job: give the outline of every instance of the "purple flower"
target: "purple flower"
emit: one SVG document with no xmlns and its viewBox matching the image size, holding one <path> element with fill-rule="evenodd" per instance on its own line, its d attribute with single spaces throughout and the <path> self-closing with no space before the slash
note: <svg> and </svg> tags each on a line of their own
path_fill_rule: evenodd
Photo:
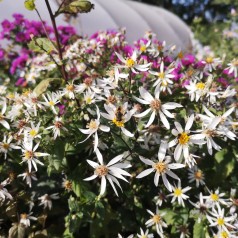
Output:
<svg viewBox="0 0 238 238">
<path fill-rule="evenodd" d="M 10 73 L 13 74 L 15 73 L 17 68 L 23 68 L 25 66 L 26 62 L 28 59 L 28 55 L 24 53 L 15 59 L 13 61 L 10 69 Z"/>
<path fill-rule="evenodd" d="M 4 59 L 5 53 L 6 52 L 2 49 L 0 49 L 0 60 Z"/>
<path fill-rule="evenodd" d="M 8 20 L 4 20 L 1 24 L 3 29 L 3 34 L 5 32 L 9 32 L 14 28 L 14 24 L 13 24 L 9 21 Z"/>
<path fill-rule="evenodd" d="M 182 63 L 185 67 L 186 66 L 193 64 L 195 61 L 195 56 L 190 54 L 188 55 L 187 55 L 182 59 Z"/>
<path fill-rule="evenodd" d="M 25 83 L 26 82 L 24 78 L 20 77 L 20 79 L 19 77 L 15 84 L 17 86 L 23 86 Z"/>
</svg>

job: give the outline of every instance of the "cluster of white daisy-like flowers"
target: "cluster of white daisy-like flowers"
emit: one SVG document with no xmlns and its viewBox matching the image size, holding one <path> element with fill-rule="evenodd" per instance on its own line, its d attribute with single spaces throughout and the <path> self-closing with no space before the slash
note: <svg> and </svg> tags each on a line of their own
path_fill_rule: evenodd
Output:
<svg viewBox="0 0 238 238">
<path fill-rule="evenodd" d="M 194 63 L 194 59 L 172 46 L 167 46 L 164 42 L 160 44 L 149 33 L 128 52 L 119 48 L 121 33 L 111 35 L 100 33 L 96 39 L 80 39 L 66 49 L 64 56 L 67 65 L 66 70 L 69 77 L 68 81 L 57 82 L 44 80 L 36 87 L 20 93 L 7 90 L 1 94 L 0 103 L 1 111 L 0 118 L 1 130 L 3 134 L 0 146 L 3 164 L 16 164 L 22 172 L 18 174 L 32 190 L 37 184 L 37 177 L 46 172 L 47 167 L 51 167 L 56 155 L 55 145 L 64 146 L 61 165 L 57 167 L 66 191 L 72 191 L 71 180 L 66 180 L 66 176 L 73 178 L 69 170 L 70 160 L 80 158 L 78 164 L 85 167 L 79 177 L 83 181 L 90 181 L 94 190 L 97 184 L 91 180 L 100 180 L 99 200 L 111 192 L 106 183 L 108 182 L 115 194 L 119 196 L 117 187 L 123 190 L 120 180 L 133 184 L 141 183 L 158 191 L 160 195 L 155 197 L 156 213 L 147 210 L 151 217 L 144 223 L 147 228 L 154 227 L 159 237 L 167 237 L 166 228 L 172 224 L 167 224 L 164 204 L 170 200 L 170 207 L 187 207 L 192 205 L 197 212 L 199 221 L 206 218 L 216 237 L 232 237 L 237 234 L 238 225 L 235 211 L 227 213 L 232 204 L 228 194 L 222 193 L 216 188 L 207 188 L 206 175 L 198 166 L 222 149 L 222 144 L 236 139 L 237 113 L 236 91 L 232 86 L 224 87 L 217 81 L 215 73 L 222 64 L 220 59 L 209 56 L 204 60 Z M 39 55 L 37 60 L 32 61 L 33 68 L 29 71 L 25 70 L 24 74 L 29 84 L 42 77 L 44 71 L 55 73 L 56 67 L 44 65 L 45 56 Z M 50 195 L 46 193 L 38 197 L 43 208 L 52 209 L 52 200 L 60 198 L 57 192 Z M 15 197 L 4 187 L 11 183 L 9 178 L 0 184 L 0 202 Z M 105 55 L 105 40 L 108 45 L 116 51 L 104 68 L 102 60 Z M 30 220 L 36 220 L 31 214 L 21 213 L 20 223 L 30 227 Z M 141 228 L 137 238 L 152 238 L 153 234 Z M 229 74 L 237 74 L 237 66 L 228 63 Z M 78 157 L 70 158 L 72 149 L 78 150 Z M 32 69 L 37 68 L 36 61 L 39 66 L 34 77 Z M 180 229 L 185 238 L 185 225 Z M 189 172 L 188 178 L 183 174 Z M 198 202 L 192 200 L 197 196 Z M 154 179 L 149 174 L 154 173 Z"/>
</svg>

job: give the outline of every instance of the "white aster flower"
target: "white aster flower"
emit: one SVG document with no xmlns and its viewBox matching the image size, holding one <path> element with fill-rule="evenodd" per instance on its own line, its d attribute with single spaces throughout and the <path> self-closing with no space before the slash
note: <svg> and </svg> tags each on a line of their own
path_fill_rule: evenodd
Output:
<svg viewBox="0 0 238 238">
<path fill-rule="evenodd" d="M 26 184 L 30 185 L 28 186 L 31 187 L 32 187 L 32 180 L 35 180 L 36 182 L 37 179 L 35 175 L 35 170 L 34 172 L 30 172 L 27 170 L 26 172 L 18 175 L 17 177 L 23 177 L 23 180 L 26 180 Z"/>
<path fill-rule="evenodd" d="M 38 198 L 40 200 L 40 204 L 38 204 L 44 206 L 44 209 L 49 208 L 50 211 L 52 208 L 52 200 L 59 199 L 59 197 L 58 193 L 55 193 L 50 195 L 46 194 Z"/>
<path fill-rule="evenodd" d="M 2 106 L 1 104 L 2 107 L 0 115 L 0 125 L 1 123 L 3 127 L 4 126 L 7 130 L 8 129 L 9 131 L 10 127 L 9 123 L 5 120 L 5 116 L 4 115 L 6 111 L 7 107 L 6 100 L 4 100 L 2 104 L 1 102 Z"/>
<path fill-rule="evenodd" d="M 75 93 L 76 85 L 75 87 L 74 82 L 70 83 L 68 82 L 66 86 L 65 85 L 65 89 L 64 87 L 61 93 L 61 96 L 65 96 L 69 98 L 70 99 L 75 99 Z"/>
<path fill-rule="evenodd" d="M 196 165 L 194 166 L 193 167 L 189 169 L 188 180 L 189 178 L 189 183 L 193 183 L 195 180 L 196 184 L 196 187 L 200 187 L 198 186 L 203 185 L 205 184 L 204 180 L 205 178 L 203 173 Z"/>
<path fill-rule="evenodd" d="M 235 88 L 231 88 L 231 86 L 228 86 L 224 92 L 223 91 L 220 97 L 221 98 L 226 98 L 235 96 L 237 93 L 236 89 Z"/>
<path fill-rule="evenodd" d="M 199 195 L 199 201 L 195 203 L 194 203 L 190 201 L 189 201 L 196 209 L 195 211 L 191 211 L 194 215 L 198 215 L 198 223 L 202 222 L 201 221 L 208 212 L 211 207 L 211 204 L 207 202 L 203 195 L 202 194 L 201 192 Z"/>
<path fill-rule="evenodd" d="M 225 199 L 223 198 L 225 195 L 225 193 L 219 193 L 219 189 L 216 189 L 215 192 L 209 191 L 210 195 L 208 196 L 204 196 L 204 199 L 205 197 L 207 203 L 211 204 L 211 206 L 222 204 L 223 205 L 228 206 L 228 203 L 229 199 Z"/>
<path fill-rule="evenodd" d="M 144 232 L 142 228 L 140 228 L 140 234 L 137 234 L 137 237 L 140 238 L 152 238 L 155 236 L 153 234 L 149 234 L 149 230 L 148 229 Z"/>
<path fill-rule="evenodd" d="M 92 180 L 98 177 L 102 180 L 101 181 L 100 195 L 104 194 L 106 190 L 106 181 L 108 180 L 117 196 L 118 196 L 118 194 L 115 186 L 114 183 L 122 190 L 122 189 L 118 180 L 118 178 L 128 182 L 123 176 L 132 176 L 127 172 L 122 169 L 130 168 L 131 166 L 130 164 L 126 163 L 117 163 L 123 158 L 124 154 L 121 154 L 115 157 L 105 165 L 103 161 L 103 159 L 102 155 L 98 149 L 95 150 L 99 163 L 99 164 L 93 161 L 89 160 L 86 161 L 95 169 L 93 175 L 83 180 L 87 181 Z"/>
<path fill-rule="evenodd" d="M 170 129 L 170 125 L 166 117 L 173 118 L 175 116 L 168 111 L 178 107 L 182 107 L 183 106 L 177 103 L 170 102 L 163 104 L 159 98 L 160 94 L 160 92 L 155 92 L 155 97 L 152 96 L 147 90 L 140 86 L 139 91 L 142 98 L 142 99 L 139 98 L 134 96 L 135 99 L 139 102 L 145 105 L 149 105 L 151 107 L 150 108 L 139 114 L 133 115 L 136 117 L 140 117 L 138 118 L 144 117 L 148 114 L 151 113 L 149 120 L 145 126 L 145 127 L 149 127 L 153 122 L 157 114 L 158 115 L 159 115 L 161 121 L 166 128 L 166 129 Z"/>
<path fill-rule="evenodd" d="M 24 136 L 26 140 L 34 140 L 36 138 L 41 138 L 41 134 L 40 136 L 39 131 L 41 122 L 37 122 L 39 123 L 35 126 L 33 122 L 31 120 L 31 127 L 26 127 L 24 131 Z"/>
<path fill-rule="evenodd" d="M 212 72 L 212 70 L 216 70 L 216 68 L 221 62 L 222 64 L 222 60 L 219 59 L 221 58 L 215 58 L 211 56 L 207 56 L 205 60 L 201 62 L 204 64 L 205 64 L 204 71 L 209 70 L 207 71 Z"/>
<path fill-rule="evenodd" d="M 236 220 L 237 214 L 233 214 L 232 216 L 226 217 L 225 216 L 225 212 L 224 207 L 222 210 L 221 208 L 217 203 L 216 205 L 216 210 L 214 206 L 211 212 L 210 211 L 210 215 L 206 215 L 211 227 L 217 227 L 219 232 L 224 231 L 230 234 L 229 230 L 227 229 L 235 229 L 235 226 L 231 224 Z"/>
<path fill-rule="evenodd" d="M 160 72 L 150 71 L 150 74 L 154 75 L 158 77 L 154 84 L 153 83 L 153 87 L 157 87 L 155 89 L 156 92 L 159 91 L 165 92 L 167 90 L 171 95 L 172 93 L 170 87 L 173 83 L 173 82 L 174 81 L 170 80 L 176 76 L 170 73 L 175 69 L 173 68 L 171 68 L 167 70 L 164 69 L 164 62 L 162 61 L 160 65 Z"/>
<path fill-rule="evenodd" d="M 37 171 L 37 164 L 44 165 L 44 164 L 36 158 L 44 156 L 49 156 L 49 154 L 47 153 L 36 152 L 36 151 L 39 146 L 40 142 L 38 143 L 33 147 L 33 141 L 26 141 L 26 139 L 23 143 L 22 148 L 22 154 L 23 152 L 22 159 L 23 161 L 20 163 L 27 162 L 28 166 L 28 169 L 30 173 L 32 169 L 32 164 L 36 171 Z"/>
<path fill-rule="evenodd" d="M 238 59 L 233 59 L 230 63 L 226 64 L 229 66 L 225 69 L 230 71 L 228 71 L 229 74 L 234 73 L 234 75 L 235 79 L 238 75 Z"/>
<path fill-rule="evenodd" d="M 26 227 L 30 227 L 30 220 L 37 220 L 37 218 L 33 216 L 31 216 L 32 212 L 31 212 L 28 214 L 24 213 L 20 214 L 20 223 L 26 226 Z"/>
<path fill-rule="evenodd" d="M 42 104 L 46 106 L 51 108 L 55 115 L 56 113 L 57 115 L 57 112 L 55 108 L 56 104 L 58 104 L 60 101 L 59 100 L 61 96 L 59 93 L 52 92 L 51 95 L 48 93 L 45 95 L 43 95 L 43 97 L 45 101 L 46 102 L 42 102 Z"/>
<path fill-rule="evenodd" d="M 185 159 L 185 160 L 189 160 L 189 146 L 193 144 L 198 144 L 198 145 L 206 143 L 203 141 L 204 135 L 200 134 L 190 135 L 190 129 L 192 126 L 194 119 L 194 115 L 192 114 L 188 119 L 184 129 L 182 129 L 181 123 L 177 122 L 174 123 L 176 128 L 172 130 L 172 134 L 177 137 L 175 139 L 169 142 L 169 147 L 173 147 L 173 146 L 177 145 L 174 151 L 174 157 L 176 161 L 179 160 L 180 157 L 183 151 L 183 155 Z"/>
<path fill-rule="evenodd" d="M 148 228 L 149 227 L 154 225 L 156 226 L 157 234 L 162 238 L 164 238 L 163 231 L 163 227 L 167 228 L 167 224 L 163 221 L 163 217 L 166 213 L 165 212 L 159 213 L 159 210 L 157 206 L 156 209 L 156 213 L 154 213 L 149 210 L 146 211 L 152 216 L 145 224 Z"/>
<path fill-rule="evenodd" d="M 186 200 L 190 197 L 184 194 L 186 193 L 186 192 L 192 188 L 188 186 L 184 188 L 181 187 L 181 182 L 179 179 L 177 186 L 172 186 L 172 191 L 174 192 L 168 195 L 169 196 L 173 196 L 172 201 L 170 202 L 174 203 L 177 198 L 178 204 L 179 204 L 183 206 L 183 207 L 185 206 L 184 201 L 185 200 Z"/>
<path fill-rule="evenodd" d="M 90 121 L 87 126 L 88 129 L 79 129 L 82 133 L 88 135 L 85 140 L 79 143 L 81 143 L 85 142 L 88 138 L 94 134 L 94 152 L 97 149 L 98 145 L 98 135 L 97 133 L 98 129 L 99 129 L 104 132 L 109 132 L 110 130 L 110 128 L 109 127 L 104 125 L 100 125 L 100 113 L 98 108 L 96 105 L 97 119 L 93 120 Z"/>
<path fill-rule="evenodd" d="M 139 71 L 148 71 L 149 67 L 151 64 L 152 63 L 142 64 L 138 64 L 137 59 L 137 52 L 135 51 L 133 51 L 132 56 L 130 58 L 124 59 L 122 55 L 121 55 L 116 52 L 115 52 L 117 56 L 122 63 L 124 63 L 124 66 L 121 67 L 131 69 L 132 72 L 137 74 L 138 72 Z M 137 69 L 138 71 L 136 71 Z"/>
<path fill-rule="evenodd" d="M 133 233 L 132 235 L 130 235 L 126 238 L 133 238 L 134 237 Z M 118 234 L 118 238 L 123 238 L 121 234 Z"/>
<path fill-rule="evenodd" d="M 125 128 L 124 125 L 126 122 L 130 120 L 135 111 L 135 109 L 128 110 L 128 104 L 127 102 L 120 106 L 116 107 L 116 106 L 112 104 L 106 105 L 108 104 L 104 104 L 104 107 L 108 114 L 104 113 L 101 112 L 101 115 L 105 118 L 109 120 L 118 127 L 119 127 L 124 134 L 129 137 L 133 137 L 134 135 Z"/>
<path fill-rule="evenodd" d="M 12 136 L 9 136 L 8 139 L 6 135 L 4 135 L 4 138 L 2 142 L 0 142 L 0 152 L 4 153 L 4 157 L 6 160 L 7 154 L 7 153 L 13 149 L 20 149 L 20 147 L 10 142 L 14 139 L 13 138 Z"/>
<path fill-rule="evenodd" d="M 24 100 L 24 104 L 27 108 L 27 110 L 29 113 L 33 113 L 34 116 L 37 116 L 37 113 L 38 109 L 43 110 L 44 110 L 44 108 L 42 104 L 42 102 L 40 102 L 36 94 L 37 93 L 31 92 L 33 93 L 29 93 L 25 101 Z"/>
<path fill-rule="evenodd" d="M 155 186 L 158 186 L 160 175 L 166 188 L 170 191 L 172 191 L 172 186 L 168 180 L 166 176 L 167 175 L 175 179 L 180 180 L 178 176 L 170 170 L 182 168 L 186 166 L 185 165 L 177 163 L 170 163 L 171 161 L 171 157 L 169 156 L 165 156 L 167 148 L 167 142 L 161 142 L 160 148 L 158 154 L 158 162 L 153 162 L 152 160 L 146 159 L 141 156 L 140 155 L 140 160 L 146 164 L 151 166 L 152 168 L 142 171 L 137 177 L 137 178 L 141 178 L 153 172 L 155 172 L 154 181 Z"/>
<path fill-rule="evenodd" d="M 1 181 L 0 188 L 0 199 L 3 201 L 5 201 L 6 197 L 7 198 L 11 200 L 13 199 L 11 195 L 5 187 L 9 182 L 9 179 L 4 180 L 2 183 Z"/>
<path fill-rule="evenodd" d="M 56 116 L 54 121 L 53 125 L 46 128 L 44 129 L 47 130 L 52 129 L 53 131 L 53 136 L 54 140 L 61 135 L 61 132 L 62 130 L 67 132 L 68 131 L 67 128 L 64 127 L 64 123 L 62 121 L 62 117 L 60 117 Z"/>
<path fill-rule="evenodd" d="M 88 77 L 84 79 L 83 83 L 79 84 L 81 85 L 76 85 L 75 88 L 75 92 L 80 94 L 84 92 L 85 90 L 91 92 L 93 92 L 97 94 L 101 93 L 101 90 L 97 84 L 96 86 L 96 80 L 91 79 L 93 78 Z"/>
</svg>

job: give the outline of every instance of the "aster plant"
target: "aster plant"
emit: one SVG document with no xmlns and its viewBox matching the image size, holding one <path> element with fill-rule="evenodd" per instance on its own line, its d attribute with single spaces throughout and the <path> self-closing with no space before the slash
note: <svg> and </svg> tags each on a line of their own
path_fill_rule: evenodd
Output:
<svg viewBox="0 0 238 238">
<path fill-rule="evenodd" d="M 88 237 L 92 238 L 109 237 L 159 237 L 163 238 L 188 237 L 200 238 L 209 237 L 238 237 L 237 209 L 238 203 L 237 183 L 238 166 L 237 159 L 238 151 L 236 142 L 237 136 L 238 117 L 236 80 L 237 72 L 236 64 L 205 54 L 200 60 L 192 52 L 188 53 L 174 46 L 158 41 L 155 34 L 148 32 L 132 46 L 125 41 L 125 30 L 111 31 L 99 31 L 89 37 L 78 36 L 72 28 L 57 27 L 56 20 L 59 14 L 74 14 L 87 12 L 94 7 L 89 1 L 64 1 L 53 14 L 49 1 L 45 0 L 52 22 L 52 28 L 44 22 L 32 22 L 15 13 L 13 22 L 6 20 L 2 23 L 1 37 L 8 40 L 9 47 L 0 50 L 0 132 L 0 234 L 4 237 Z M 38 12 L 34 0 L 25 0 L 26 9 Z"/>
</svg>

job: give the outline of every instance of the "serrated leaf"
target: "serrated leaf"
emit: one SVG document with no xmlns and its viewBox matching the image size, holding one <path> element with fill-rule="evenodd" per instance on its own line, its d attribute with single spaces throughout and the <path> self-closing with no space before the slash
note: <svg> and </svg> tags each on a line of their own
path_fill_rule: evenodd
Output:
<svg viewBox="0 0 238 238">
<path fill-rule="evenodd" d="M 51 41 L 47 38 L 39 37 L 41 38 L 33 38 L 29 44 L 28 42 L 28 48 L 35 52 L 45 53 L 45 52 L 49 54 L 54 50 L 56 50 L 56 48 L 52 42 L 53 41 Z"/>
<path fill-rule="evenodd" d="M 24 4 L 26 9 L 30 11 L 36 10 L 35 9 L 35 0 L 25 0 Z"/>
</svg>

